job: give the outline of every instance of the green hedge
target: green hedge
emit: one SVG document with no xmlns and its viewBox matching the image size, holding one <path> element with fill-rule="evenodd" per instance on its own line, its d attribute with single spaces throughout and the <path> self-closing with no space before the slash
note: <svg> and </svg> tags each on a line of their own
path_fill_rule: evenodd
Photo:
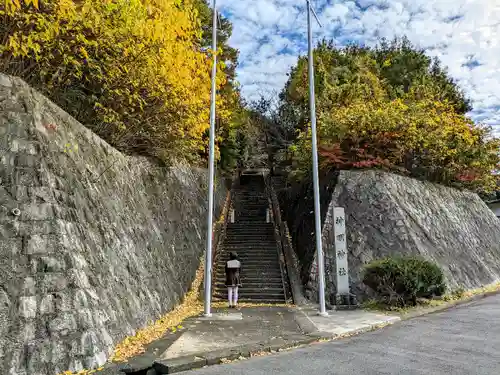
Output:
<svg viewBox="0 0 500 375">
<path fill-rule="evenodd" d="M 380 301 L 387 304 L 401 306 L 416 305 L 419 298 L 430 298 L 434 296 L 440 296 L 444 294 L 446 290 L 446 286 L 442 270 L 435 264 L 424 259 L 416 257 L 389 257 L 371 262 L 364 267 L 363 278 L 363 283 L 374 291 Z"/>
</svg>

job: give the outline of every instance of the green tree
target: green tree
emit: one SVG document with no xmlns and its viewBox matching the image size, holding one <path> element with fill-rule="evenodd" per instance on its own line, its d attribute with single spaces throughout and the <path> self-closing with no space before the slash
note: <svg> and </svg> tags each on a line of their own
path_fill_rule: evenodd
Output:
<svg viewBox="0 0 500 375">
<path fill-rule="evenodd" d="M 425 85 L 432 86 L 434 95 L 437 100 L 447 100 L 454 108 L 459 113 L 464 114 L 468 112 L 472 109 L 470 101 L 452 78 L 448 76 L 446 69 L 441 66 L 439 59 L 436 58 L 432 59 L 426 55 L 424 49 L 417 49 L 405 36 L 401 39 L 394 39 L 389 43 L 387 40 L 383 39 L 373 52 L 377 64 L 381 67 L 380 75 L 388 84 L 390 93 L 392 98 L 400 97 L 409 91 L 412 86 L 417 85 Z"/>
<path fill-rule="evenodd" d="M 319 146 L 322 168 L 381 168 L 445 184 L 464 187 L 478 191 L 489 191 L 495 187 L 496 180 L 491 173 L 499 163 L 498 150 L 500 143 L 492 136 L 491 129 L 474 123 L 462 113 L 471 108 L 461 91 L 446 74 L 437 61 L 431 62 L 422 51 L 413 48 L 407 41 L 388 43 L 383 42 L 376 48 L 349 46 L 341 49 L 323 40 L 315 50 L 315 80 Z M 291 72 L 289 79 L 281 95 L 282 110 L 290 114 L 298 133 L 291 150 L 296 171 L 299 175 L 309 169 L 311 159 L 307 75 L 307 60 L 302 56 Z"/>
</svg>

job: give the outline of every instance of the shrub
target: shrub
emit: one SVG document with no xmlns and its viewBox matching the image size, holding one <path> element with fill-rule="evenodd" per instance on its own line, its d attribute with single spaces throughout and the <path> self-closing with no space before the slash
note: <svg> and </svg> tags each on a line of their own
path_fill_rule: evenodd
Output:
<svg viewBox="0 0 500 375">
<path fill-rule="evenodd" d="M 396 305 L 402 307 L 409 304 L 416 305 L 418 298 L 429 298 L 435 296 L 440 296 L 444 294 L 446 289 L 443 272 L 438 266 L 433 263 L 423 259 L 415 257 L 390 257 L 383 259 L 374 261 L 365 266 L 363 277 L 363 283 L 373 290 L 381 301 L 390 305 Z"/>
</svg>

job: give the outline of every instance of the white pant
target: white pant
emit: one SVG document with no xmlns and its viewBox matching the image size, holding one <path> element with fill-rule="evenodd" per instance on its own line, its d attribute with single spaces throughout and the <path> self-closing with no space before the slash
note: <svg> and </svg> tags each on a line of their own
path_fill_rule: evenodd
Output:
<svg viewBox="0 0 500 375">
<path fill-rule="evenodd" d="M 238 287 L 236 286 L 234 287 L 228 287 L 228 301 L 230 305 L 236 305 L 238 302 Z"/>
</svg>

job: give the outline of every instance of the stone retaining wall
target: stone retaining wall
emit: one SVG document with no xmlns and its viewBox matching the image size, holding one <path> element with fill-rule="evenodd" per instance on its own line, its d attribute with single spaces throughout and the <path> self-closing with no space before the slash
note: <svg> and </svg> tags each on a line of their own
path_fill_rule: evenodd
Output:
<svg viewBox="0 0 500 375">
<path fill-rule="evenodd" d="M 190 287 L 205 247 L 207 199 L 206 195 L 207 175 L 204 170 L 195 170 L 181 166 L 170 169 L 161 168 L 143 158 L 124 156 L 37 92 L 18 79 L 0 76 L 0 373 L 12 375 L 53 375 L 64 371 L 95 367 L 105 362 L 116 343 L 174 307 Z M 218 179 L 216 194 L 216 214 L 220 209 L 227 192 L 222 179 Z"/>
<path fill-rule="evenodd" d="M 437 263 L 444 271 L 449 287 L 470 289 L 500 281 L 500 221 L 481 199 L 475 194 L 380 171 L 341 171 L 329 204 L 323 226 L 323 246 L 325 258 L 327 297 L 333 298 L 336 292 L 336 269 L 333 226 L 333 207 L 345 207 L 347 243 L 351 285 L 354 291 L 361 299 L 369 294 L 361 281 L 361 267 L 372 260 L 393 255 L 416 255 L 424 257 Z M 313 298 L 317 297 L 316 257 L 311 268 L 310 276 Z"/>
</svg>

